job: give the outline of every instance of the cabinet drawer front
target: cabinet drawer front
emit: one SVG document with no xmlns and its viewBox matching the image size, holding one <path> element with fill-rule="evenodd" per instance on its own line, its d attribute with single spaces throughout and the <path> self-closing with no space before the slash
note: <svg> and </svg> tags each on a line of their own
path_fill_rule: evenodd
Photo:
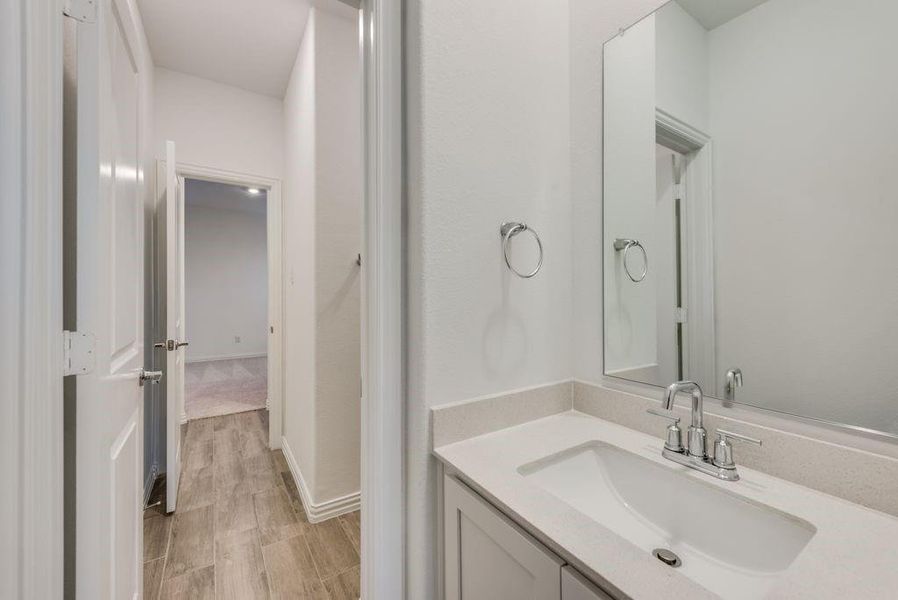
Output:
<svg viewBox="0 0 898 600">
<path fill-rule="evenodd" d="M 590 582 L 578 572 L 569 566 L 564 566 L 562 569 L 561 578 L 562 600 L 614 600 L 607 594 Z"/>
<path fill-rule="evenodd" d="M 446 600 L 561 600 L 561 566 L 564 562 L 459 481 L 447 475 L 444 479 L 445 569 L 445 582 Z"/>
</svg>

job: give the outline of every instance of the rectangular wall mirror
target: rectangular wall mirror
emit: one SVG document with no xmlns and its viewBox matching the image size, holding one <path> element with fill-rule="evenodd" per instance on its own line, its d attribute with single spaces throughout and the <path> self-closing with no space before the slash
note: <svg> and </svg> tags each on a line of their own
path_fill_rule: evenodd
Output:
<svg viewBox="0 0 898 600">
<path fill-rule="evenodd" d="M 663 387 L 686 378 L 699 383 L 707 396 L 898 437 L 898 74 L 898 2 L 886 0 L 673 0 L 604 44 L 604 367 L 606 375 Z"/>
</svg>

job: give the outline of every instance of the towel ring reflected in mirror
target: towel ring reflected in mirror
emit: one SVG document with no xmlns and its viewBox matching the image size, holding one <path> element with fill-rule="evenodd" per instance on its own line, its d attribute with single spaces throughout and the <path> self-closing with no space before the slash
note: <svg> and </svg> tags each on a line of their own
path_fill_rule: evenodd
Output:
<svg viewBox="0 0 898 600">
<path fill-rule="evenodd" d="M 500 227 L 500 235 L 502 238 L 502 246 L 505 263 L 509 270 L 519 277 L 526 279 L 531 278 L 539 272 L 542 266 L 544 253 L 542 244 L 539 236 L 537 232 L 524 223 L 514 222 L 504 222 Z M 539 257 L 536 267 L 528 273 L 522 273 L 512 266 L 509 256 L 509 246 L 512 238 L 523 232 L 529 232 L 533 235 L 538 247 Z"/>
<path fill-rule="evenodd" d="M 623 238 L 619 238 L 614 240 L 614 249 L 617 251 L 623 251 L 623 265 L 627 275 L 634 283 L 638 283 L 644 280 L 647 274 L 648 266 L 648 262 L 646 250 L 639 240 Z M 641 273 L 635 277 L 629 266 L 628 260 L 630 250 L 635 247 L 639 248 L 642 254 L 643 260 L 643 268 Z"/>
</svg>

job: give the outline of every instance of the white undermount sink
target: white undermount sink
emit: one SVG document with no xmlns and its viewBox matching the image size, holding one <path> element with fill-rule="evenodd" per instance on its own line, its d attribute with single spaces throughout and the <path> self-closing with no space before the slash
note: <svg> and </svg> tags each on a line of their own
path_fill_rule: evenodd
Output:
<svg viewBox="0 0 898 600">
<path fill-rule="evenodd" d="M 677 571 L 724 598 L 762 598 L 769 587 L 791 564 L 816 533 L 816 528 L 808 522 L 747 499 L 685 473 L 672 462 L 670 467 L 611 445 L 596 441 L 584 444 L 520 467 L 518 472 L 532 482 L 649 553 L 660 548 L 672 551 L 682 561 Z M 726 485 L 745 485 L 735 482 Z"/>
</svg>

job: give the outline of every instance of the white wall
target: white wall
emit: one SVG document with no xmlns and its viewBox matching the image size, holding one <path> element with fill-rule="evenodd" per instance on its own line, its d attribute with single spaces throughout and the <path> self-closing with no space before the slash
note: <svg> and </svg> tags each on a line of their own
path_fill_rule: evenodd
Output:
<svg viewBox="0 0 898 600">
<path fill-rule="evenodd" d="M 280 100 L 200 78 L 161 68 L 155 68 L 155 95 L 154 149 L 157 158 L 164 158 L 166 140 L 176 141 L 177 162 L 210 167 L 278 179 L 282 178 L 283 164 L 283 106 Z"/>
<path fill-rule="evenodd" d="M 191 204 L 191 182 L 188 180 L 185 225 L 185 270 L 187 338 L 189 342 L 187 361 L 233 358 L 244 356 L 258 356 L 267 354 L 268 330 L 267 304 L 268 284 L 266 226 L 266 213 L 221 209 Z"/>
<path fill-rule="evenodd" d="M 314 482 L 317 476 L 315 410 L 316 369 L 315 364 L 316 327 L 315 268 L 316 253 L 315 226 L 316 154 L 315 101 L 315 10 L 309 16 L 284 100 L 284 134 L 285 167 L 284 192 L 285 353 L 283 434 L 303 477 Z"/>
<path fill-rule="evenodd" d="M 284 102 L 286 165 L 285 179 L 286 365 L 285 439 L 296 460 L 315 505 L 358 492 L 360 484 L 360 324 L 359 269 L 355 262 L 361 243 L 362 196 L 360 78 L 357 21 L 312 8 Z"/>
<path fill-rule="evenodd" d="M 709 126 L 708 40 L 707 31 L 676 2 L 669 2 L 654 14 L 655 25 L 656 85 L 656 103 L 657 107 L 687 123 L 692 127 L 706 132 Z"/>
<path fill-rule="evenodd" d="M 570 93 L 567 1 L 541 0 L 522 3 L 511 0 L 442 2 L 418 1 L 407 3 L 408 236 L 408 323 L 407 498 L 408 598 L 434 598 L 435 594 L 435 463 L 430 456 L 429 407 L 440 403 L 571 378 L 571 240 Z M 509 274 L 501 256 L 499 225 L 505 220 L 524 220 L 538 231 L 545 247 L 545 260 L 541 273 L 525 281 Z M 528 240 L 515 239 L 521 260 Z"/>
<path fill-rule="evenodd" d="M 898 361 L 898 312 L 892 299 L 898 297 L 898 277 L 893 258 L 898 255 L 898 210 L 893 183 L 898 157 L 894 112 L 898 102 L 898 78 L 883 69 L 898 52 L 894 24 L 898 19 L 898 4 L 882 0 L 864 3 L 865 10 L 839 0 L 772 0 L 711 32 L 711 131 L 714 139 L 715 223 L 717 251 L 718 365 L 742 367 L 746 385 L 737 392 L 743 400 L 765 406 L 898 433 L 895 400 L 898 390 L 893 368 Z"/>
</svg>

